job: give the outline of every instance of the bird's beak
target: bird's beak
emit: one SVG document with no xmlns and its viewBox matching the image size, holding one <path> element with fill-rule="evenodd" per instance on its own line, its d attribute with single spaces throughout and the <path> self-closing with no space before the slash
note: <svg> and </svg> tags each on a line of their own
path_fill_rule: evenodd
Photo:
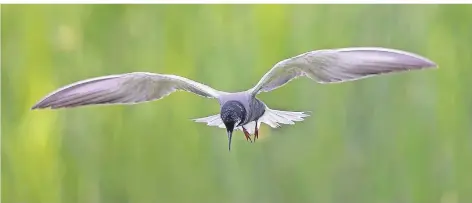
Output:
<svg viewBox="0 0 472 203">
<path fill-rule="evenodd" d="M 228 139 L 229 143 L 229 152 L 231 149 L 231 145 L 232 135 L 232 131 L 231 130 L 227 130 Z"/>
</svg>

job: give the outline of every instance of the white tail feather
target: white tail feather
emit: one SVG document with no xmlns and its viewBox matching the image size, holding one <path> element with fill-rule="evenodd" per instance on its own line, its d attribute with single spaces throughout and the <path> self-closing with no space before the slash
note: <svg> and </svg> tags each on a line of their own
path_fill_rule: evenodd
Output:
<svg viewBox="0 0 472 203">
<path fill-rule="evenodd" d="M 304 117 L 308 117 L 309 115 L 304 112 L 294 112 L 286 111 L 274 110 L 267 107 L 266 106 L 266 110 L 264 114 L 259 120 L 264 123 L 265 123 L 273 128 L 281 127 L 280 126 L 280 124 L 287 124 L 291 125 L 296 124 L 293 122 L 299 121 L 303 121 Z"/>
<path fill-rule="evenodd" d="M 196 122 L 207 123 L 208 126 L 215 126 L 221 128 L 225 128 L 225 126 L 220 117 L 220 114 L 210 116 L 201 118 L 193 119 Z M 254 133 L 255 126 L 255 122 L 251 122 L 245 125 L 244 126 L 249 133 L 252 134 Z M 242 128 L 240 127 L 238 127 L 234 130 L 242 130 Z M 260 125 L 260 120 L 258 124 Z"/>
<path fill-rule="evenodd" d="M 303 121 L 305 116 L 306 117 L 310 116 L 304 112 L 295 112 L 275 110 L 266 107 L 266 110 L 262 117 L 258 121 L 258 130 L 262 122 L 274 128 L 280 127 L 280 124 L 287 124 L 291 125 L 296 124 L 293 122 Z M 220 117 L 220 114 L 210 116 L 201 118 L 193 119 L 196 122 L 207 123 L 208 126 L 215 126 L 221 128 L 226 128 Z M 254 134 L 255 128 L 255 122 L 253 121 L 243 126 L 250 134 Z M 237 127 L 236 130 L 242 130 L 242 127 Z"/>
<path fill-rule="evenodd" d="M 207 123 L 208 126 L 215 126 L 221 128 L 225 128 L 224 124 L 221 119 L 220 114 L 210 116 L 201 118 L 193 119 L 196 122 Z"/>
</svg>

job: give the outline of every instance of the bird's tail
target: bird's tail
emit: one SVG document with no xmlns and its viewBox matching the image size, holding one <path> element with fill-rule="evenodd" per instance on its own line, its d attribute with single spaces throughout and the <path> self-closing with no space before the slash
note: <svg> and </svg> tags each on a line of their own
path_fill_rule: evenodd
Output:
<svg viewBox="0 0 472 203">
<path fill-rule="evenodd" d="M 222 128 L 225 128 L 225 126 L 220 117 L 220 114 L 215 114 L 217 115 L 213 115 L 206 117 L 199 118 L 193 119 L 192 120 L 196 122 L 207 123 L 208 126 L 214 126 Z"/>
<path fill-rule="evenodd" d="M 265 112 L 263 115 L 259 120 L 261 122 L 265 123 L 273 128 L 281 127 L 279 126 L 282 124 L 287 124 L 291 125 L 295 124 L 295 122 L 304 120 L 304 118 L 310 116 L 307 112 L 296 112 L 286 111 L 274 110 L 267 107 L 266 108 Z"/>
<path fill-rule="evenodd" d="M 297 112 L 285 111 L 275 110 L 271 109 L 266 106 L 266 110 L 262 117 L 258 121 L 258 128 L 260 127 L 260 123 L 264 123 L 274 128 L 280 127 L 281 124 L 286 124 L 293 125 L 295 122 L 304 120 L 304 118 L 310 115 L 305 112 Z M 211 116 L 194 119 L 192 121 L 198 122 L 205 123 L 209 126 L 213 126 L 221 128 L 226 128 L 220 117 L 220 114 L 216 114 Z M 255 122 L 250 122 L 244 126 L 250 134 L 254 133 Z M 241 126 L 235 129 L 237 130 L 241 130 Z"/>
</svg>

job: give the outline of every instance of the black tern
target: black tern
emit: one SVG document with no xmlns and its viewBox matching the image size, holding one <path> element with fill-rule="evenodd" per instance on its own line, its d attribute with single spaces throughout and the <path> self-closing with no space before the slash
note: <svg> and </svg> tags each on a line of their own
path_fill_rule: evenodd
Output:
<svg viewBox="0 0 472 203">
<path fill-rule="evenodd" d="M 178 90 L 190 92 L 201 96 L 218 100 L 220 107 L 220 114 L 194 119 L 195 122 L 202 122 L 210 126 L 215 126 L 226 129 L 228 138 L 228 149 L 231 150 L 232 133 L 235 129 L 243 131 L 248 142 L 252 142 L 251 133 L 255 141 L 258 137 L 258 131 L 262 122 L 275 129 L 282 124 L 293 124 L 297 121 L 302 121 L 309 115 L 304 112 L 283 111 L 271 109 L 263 102 L 256 97 L 259 93 L 272 91 L 299 77 L 304 76 L 322 84 L 337 83 L 356 80 L 373 76 L 391 73 L 438 67 L 435 63 L 424 57 L 404 51 L 392 49 L 375 47 L 355 47 L 353 48 L 325 49 L 307 52 L 278 62 L 265 74 L 255 86 L 246 91 L 231 93 L 217 90 L 201 83 L 176 75 L 150 73 L 146 72 L 136 72 L 98 77 L 80 81 L 61 88 L 51 93 L 34 105 L 31 109 L 40 109 L 49 108 L 53 109 L 77 107 L 88 105 L 111 104 L 132 104 L 146 102 L 160 99 Z"/>
</svg>

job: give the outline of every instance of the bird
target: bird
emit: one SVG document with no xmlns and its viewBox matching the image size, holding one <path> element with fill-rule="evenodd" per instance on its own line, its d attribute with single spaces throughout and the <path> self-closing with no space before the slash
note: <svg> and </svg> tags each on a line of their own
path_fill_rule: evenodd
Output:
<svg viewBox="0 0 472 203">
<path fill-rule="evenodd" d="M 134 72 L 97 77 L 76 82 L 58 89 L 47 95 L 37 102 L 31 109 L 54 109 L 78 107 L 90 105 L 134 104 L 159 100 L 177 91 L 184 91 L 193 93 L 200 96 L 218 100 L 220 110 L 219 114 L 193 119 L 193 121 L 225 129 L 228 139 L 228 150 L 231 151 L 231 143 L 233 131 L 238 130 L 243 131 L 245 137 L 248 142 L 253 142 L 250 135 L 253 135 L 254 142 L 258 139 L 260 125 L 264 123 L 273 128 L 279 127 L 283 124 L 292 125 L 310 116 L 307 112 L 299 111 L 285 111 L 272 109 L 256 96 L 261 93 L 272 91 L 285 85 L 296 78 L 308 78 L 320 84 L 332 84 L 358 80 L 375 76 L 414 70 L 437 68 L 436 63 L 422 56 L 409 52 L 396 49 L 377 47 L 350 47 L 346 48 L 321 49 L 307 52 L 277 62 L 258 82 L 255 86 L 244 91 L 236 92 L 228 92 L 217 90 L 204 84 L 178 75 L 143 72 Z"/>
</svg>

